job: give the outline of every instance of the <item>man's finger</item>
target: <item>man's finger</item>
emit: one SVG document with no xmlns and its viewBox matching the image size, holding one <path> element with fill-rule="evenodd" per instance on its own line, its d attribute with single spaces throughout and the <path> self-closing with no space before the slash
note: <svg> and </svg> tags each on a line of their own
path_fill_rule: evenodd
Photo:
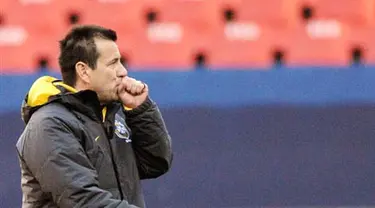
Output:
<svg viewBox="0 0 375 208">
<path fill-rule="evenodd" d="M 129 88 L 129 93 L 134 94 L 136 93 L 136 86 L 134 82 L 131 84 L 130 90 Z"/>
<path fill-rule="evenodd" d="M 140 83 L 142 83 L 142 87 L 141 92 L 143 92 L 145 90 L 146 86 L 147 85 L 143 82 Z"/>
<path fill-rule="evenodd" d="M 143 86 L 142 91 L 142 93 L 148 91 L 148 85 L 146 83 L 142 82 Z"/>
<path fill-rule="evenodd" d="M 122 82 L 125 87 L 125 89 L 129 92 L 130 92 L 132 85 L 134 81 L 133 81 L 134 79 L 130 77 L 124 77 Z"/>
<path fill-rule="evenodd" d="M 130 91 L 132 94 L 137 95 L 142 93 L 142 90 L 143 86 L 142 82 L 138 81 L 134 81 L 132 85 L 132 87 Z"/>
<path fill-rule="evenodd" d="M 126 91 L 131 94 L 134 95 L 138 95 L 142 94 L 147 87 L 148 86 L 144 83 L 133 78 L 129 77 L 125 77 L 123 81 L 124 86 Z"/>
<path fill-rule="evenodd" d="M 140 94 L 143 92 L 144 86 L 143 82 L 139 81 L 137 81 L 137 92 L 135 93 Z"/>
</svg>

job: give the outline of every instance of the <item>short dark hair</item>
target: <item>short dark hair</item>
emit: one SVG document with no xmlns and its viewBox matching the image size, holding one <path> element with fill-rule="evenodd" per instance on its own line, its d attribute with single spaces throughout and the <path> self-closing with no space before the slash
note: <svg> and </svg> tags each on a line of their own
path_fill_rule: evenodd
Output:
<svg viewBox="0 0 375 208">
<path fill-rule="evenodd" d="M 60 48 L 59 63 L 63 80 L 67 84 L 73 86 L 75 85 L 77 80 L 76 75 L 75 66 L 77 62 L 81 61 L 87 64 L 87 65 L 95 70 L 96 66 L 97 60 L 100 54 L 98 52 L 95 43 L 94 38 L 100 38 L 115 41 L 117 40 L 117 35 L 115 31 L 110 29 L 95 25 L 82 25 L 73 27 L 67 35 L 60 42 Z"/>
</svg>

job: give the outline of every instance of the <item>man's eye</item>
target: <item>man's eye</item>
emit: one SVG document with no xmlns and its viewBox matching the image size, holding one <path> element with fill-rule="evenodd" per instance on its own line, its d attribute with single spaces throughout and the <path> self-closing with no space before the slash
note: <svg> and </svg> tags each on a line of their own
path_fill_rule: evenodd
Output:
<svg viewBox="0 0 375 208">
<path fill-rule="evenodd" d="M 113 65 L 117 63 L 118 61 L 118 59 L 117 59 L 113 61 L 109 64 L 112 65 Z"/>
</svg>

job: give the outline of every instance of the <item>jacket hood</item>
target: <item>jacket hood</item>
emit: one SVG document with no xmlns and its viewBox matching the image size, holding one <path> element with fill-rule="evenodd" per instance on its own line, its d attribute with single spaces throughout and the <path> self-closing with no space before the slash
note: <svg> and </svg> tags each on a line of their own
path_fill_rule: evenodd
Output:
<svg viewBox="0 0 375 208">
<path fill-rule="evenodd" d="M 75 93 L 78 91 L 72 87 L 53 77 L 48 76 L 44 76 L 37 79 L 32 85 L 29 91 L 26 95 L 23 101 L 21 109 L 22 120 L 26 123 L 28 122 L 34 112 L 41 107 L 51 102 L 58 100 L 61 96 L 56 96 L 65 93 Z"/>
</svg>

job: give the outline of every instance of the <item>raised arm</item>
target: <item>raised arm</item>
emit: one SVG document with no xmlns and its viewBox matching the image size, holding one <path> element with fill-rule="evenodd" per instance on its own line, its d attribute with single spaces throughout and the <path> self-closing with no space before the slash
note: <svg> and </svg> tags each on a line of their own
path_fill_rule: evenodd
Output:
<svg viewBox="0 0 375 208">
<path fill-rule="evenodd" d="M 156 104 L 148 97 L 145 102 L 136 108 L 130 111 L 125 111 L 127 124 L 131 128 L 132 134 L 133 146 L 137 160 L 138 167 L 141 179 L 151 178 L 155 178 L 167 172 L 171 166 L 172 158 L 171 138 L 168 132 L 161 114 Z"/>
</svg>

